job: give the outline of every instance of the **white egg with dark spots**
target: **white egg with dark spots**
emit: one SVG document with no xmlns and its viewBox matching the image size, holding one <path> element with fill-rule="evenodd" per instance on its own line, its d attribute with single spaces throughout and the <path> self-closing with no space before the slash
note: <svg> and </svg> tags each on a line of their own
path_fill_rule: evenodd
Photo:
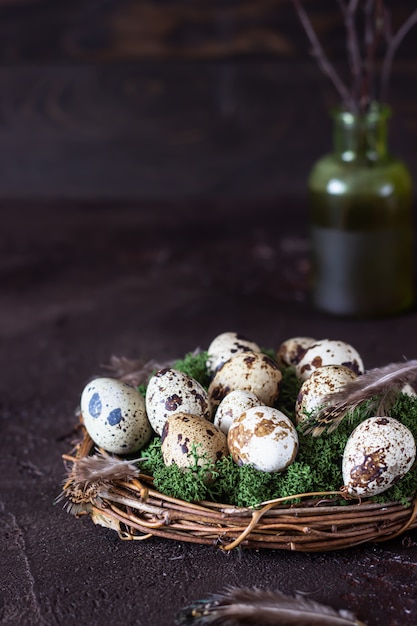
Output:
<svg viewBox="0 0 417 626">
<path fill-rule="evenodd" d="M 86 430 L 96 445 L 111 453 L 122 455 L 132 454 L 142 448 L 149 440 L 152 434 L 152 429 L 146 414 L 144 397 L 134 388 L 127 384 L 112 378 L 97 378 L 85 386 L 81 396 L 81 413 Z"/>
<path fill-rule="evenodd" d="M 200 416 L 211 421 L 207 392 L 198 381 L 181 371 L 171 368 L 165 368 L 160 370 L 149 380 L 146 392 L 146 409 L 149 421 L 157 434 L 161 435 L 165 421 L 172 415 L 179 412 L 188 413 Z"/>
<path fill-rule="evenodd" d="M 239 389 L 231 391 L 221 402 L 218 406 L 215 415 L 214 424 L 222 430 L 227 435 L 229 428 L 233 421 L 249 408 L 262 405 L 258 397 L 253 393 Z"/>
<path fill-rule="evenodd" d="M 198 466 L 206 465 L 208 461 L 213 463 L 228 455 L 227 439 L 225 434 L 213 424 L 202 417 L 185 413 L 178 413 L 169 417 L 164 425 L 161 437 L 161 448 L 165 466 L 175 464 L 180 467 L 187 468 L 191 467 L 197 462 Z"/>
<path fill-rule="evenodd" d="M 416 455 L 416 446 L 414 438 L 410 430 L 403 424 L 394 418 L 385 416 L 374 416 L 365 420 L 357 426 L 350 436 L 345 447 L 342 463 L 342 468 L 344 488 L 351 495 L 359 497 L 368 497 L 377 495 L 388 489 L 401 479 L 411 468 L 415 461 Z"/>
<path fill-rule="evenodd" d="M 210 406 L 214 408 L 232 391 L 239 389 L 253 393 L 259 398 L 261 404 L 273 406 L 279 396 L 280 384 L 282 379 L 282 375 L 276 363 L 268 356 L 262 353 L 250 352 L 242 352 L 229 359 L 217 373 L 211 382 L 208 391 Z"/>
<path fill-rule="evenodd" d="M 231 358 L 235 355 L 241 352 L 260 352 L 261 350 L 257 344 L 241 334 L 234 332 L 226 332 L 217 336 L 210 344 L 207 351 L 207 357 L 206 366 L 209 374 L 212 376 Z"/>
<path fill-rule="evenodd" d="M 268 472 L 281 472 L 295 460 L 298 450 L 298 437 L 295 427 L 287 416 L 277 409 L 266 406 L 250 408 L 233 422 L 228 432 L 227 441 L 230 453 L 234 461 L 239 465 L 250 465 L 261 471 Z"/>
<path fill-rule="evenodd" d="M 295 408 L 295 415 L 297 424 L 313 416 L 317 411 L 324 406 L 323 399 L 327 395 L 338 392 L 346 384 L 353 381 L 357 378 L 357 374 L 345 366 L 341 365 L 328 365 L 315 369 L 312 373 L 301 385 L 296 401 Z"/>
<path fill-rule="evenodd" d="M 311 345 L 316 342 L 316 338 L 301 336 L 303 337 L 298 337 L 290 338 L 282 342 L 278 348 L 276 358 L 278 365 L 281 369 L 287 367 L 293 367 L 297 365 L 303 356 L 307 348 Z"/>
<path fill-rule="evenodd" d="M 295 369 L 298 377 L 302 380 L 306 380 L 316 368 L 328 365 L 343 365 L 352 370 L 355 374 L 359 375 L 364 373 L 364 365 L 361 357 L 356 349 L 346 342 L 339 340 L 322 339 L 309 346 L 300 360 Z"/>
</svg>

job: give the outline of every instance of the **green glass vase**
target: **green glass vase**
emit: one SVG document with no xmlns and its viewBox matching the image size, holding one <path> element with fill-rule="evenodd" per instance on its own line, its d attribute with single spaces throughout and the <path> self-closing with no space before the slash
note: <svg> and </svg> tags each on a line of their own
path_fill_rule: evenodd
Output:
<svg viewBox="0 0 417 626">
<path fill-rule="evenodd" d="M 413 258 L 412 181 L 408 168 L 404 163 L 389 153 L 387 142 L 387 130 L 390 111 L 388 107 L 375 105 L 366 115 L 357 115 L 344 111 L 336 111 L 333 116 L 334 130 L 334 151 L 320 159 L 313 167 L 308 182 L 310 212 L 312 280 L 311 289 L 312 301 L 316 308 L 331 314 L 353 316 L 379 316 L 397 314 L 408 309 L 414 301 Z"/>
</svg>

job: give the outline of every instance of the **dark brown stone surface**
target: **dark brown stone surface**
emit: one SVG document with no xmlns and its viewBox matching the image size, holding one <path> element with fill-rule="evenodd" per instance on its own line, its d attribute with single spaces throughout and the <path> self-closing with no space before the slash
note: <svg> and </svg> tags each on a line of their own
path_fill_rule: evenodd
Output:
<svg viewBox="0 0 417 626">
<path fill-rule="evenodd" d="M 88 518 L 77 520 L 54 503 L 65 474 L 61 455 L 71 448 L 74 413 L 84 383 L 114 354 L 120 356 L 176 357 L 198 346 L 205 348 L 216 333 L 235 329 L 272 348 L 290 336 L 305 335 L 346 339 L 358 348 L 368 368 L 417 355 L 416 310 L 398 318 L 375 320 L 348 320 L 325 317 L 311 310 L 306 294 L 307 246 L 303 206 L 294 207 L 283 202 L 268 206 L 110 205 L 1 205 L 2 227 L 0 237 L 0 542 L 0 623 L 7 625 L 120 625 L 171 626 L 179 608 L 229 584 L 311 593 L 316 600 L 355 611 L 369 626 L 413 626 L 417 621 L 417 536 L 414 530 L 393 541 L 336 552 L 312 554 L 237 549 L 228 555 L 217 548 L 153 539 L 142 542 L 121 542 L 113 531 L 94 526 Z"/>
</svg>

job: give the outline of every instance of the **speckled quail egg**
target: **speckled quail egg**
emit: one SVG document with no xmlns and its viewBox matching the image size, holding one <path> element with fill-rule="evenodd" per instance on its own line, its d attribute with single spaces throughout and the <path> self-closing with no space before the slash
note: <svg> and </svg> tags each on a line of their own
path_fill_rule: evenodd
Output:
<svg viewBox="0 0 417 626">
<path fill-rule="evenodd" d="M 359 375 L 364 373 L 364 365 L 361 357 L 355 348 L 349 344 L 340 340 L 322 339 L 314 343 L 307 348 L 302 358 L 296 366 L 296 372 L 298 377 L 302 380 L 306 380 L 315 369 L 327 365 L 344 365 Z"/>
<path fill-rule="evenodd" d="M 205 464 L 207 460 L 215 462 L 228 454 L 227 439 L 225 434 L 213 424 L 202 417 L 181 412 L 167 418 L 163 428 L 161 439 L 161 448 L 165 465 L 175 464 L 180 467 L 191 467 L 196 463 L 193 454 L 197 454 L 199 458 L 196 464 L 200 466 Z"/>
<path fill-rule="evenodd" d="M 239 389 L 231 391 L 218 405 L 214 420 L 214 424 L 222 430 L 227 435 L 230 426 L 234 419 L 240 415 L 249 408 L 262 405 L 257 396 L 253 393 Z"/>
<path fill-rule="evenodd" d="M 211 382 L 208 390 L 209 402 L 213 410 L 231 391 L 239 389 L 254 393 L 259 399 L 261 404 L 272 406 L 278 398 L 282 375 L 276 363 L 268 356 L 262 353 L 250 352 L 242 352 L 229 359 L 217 373 Z"/>
<path fill-rule="evenodd" d="M 81 412 L 86 430 L 97 446 L 104 448 L 108 452 L 122 455 L 134 453 L 143 447 L 148 441 L 152 434 L 152 429 L 146 414 L 144 397 L 134 388 L 127 384 L 115 379 L 103 377 L 95 379 L 86 385 L 81 396 Z"/>
<path fill-rule="evenodd" d="M 172 415 L 179 412 L 183 412 L 201 416 L 207 420 L 211 420 L 210 411 L 208 401 L 208 395 L 206 391 L 198 381 L 181 371 L 171 368 L 164 368 L 155 373 L 148 382 L 146 393 L 146 409 L 148 417 L 152 427 L 157 434 L 161 435 L 163 427 L 167 418 Z"/>
<path fill-rule="evenodd" d="M 348 493 L 354 496 L 365 497 L 373 496 L 383 492 L 400 480 L 411 468 L 416 458 L 416 446 L 414 438 L 410 430 L 396 419 L 389 417 L 373 416 L 360 423 L 351 434 L 346 444 L 343 456 L 342 467 L 344 486 Z"/>
<path fill-rule="evenodd" d="M 309 346 L 317 341 L 314 337 L 299 337 L 289 338 L 281 343 L 277 351 L 276 358 L 278 366 L 282 369 L 286 367 L 293 366 L 293 367 L 297 365 Z"/>
<path fill-rule="evenodd" d="M 225 362 L 238 353 L 250 351 L 253 352 L 260 352 L 261 350 L 257 344 L 244 336 L 235 332 L 224 332 L 213 339 L 208 348 L 207 353 L 208 355 L 206 365 L 208 373 L 212 376 L 222 367 Z"/>
<path fill-rule="evenodd" d="M 313 416 L 316 411 L 323 406 L 323 397 L 340 390 L 343 385 L 356 379 L 358 375 L 346 366 L 340 365 L 328 365 L 315 369 L 312 373 L 301 385 L 296 401 L 295 408 L 295 412 L 296 422 L 299 423 L 309 417 Z"/>
<path fill-rule="evenodd" d="M 298 436 L 295 428 L 290 419 L 277 409 L 267 406 L 251 407 L 234 421 L 230 427 L 227 438 L 228 447 L 233 460 L 239 465 L 250 465 L 259 470 L 266 472 L 278 472 L 284 470 L 294 461 L 298 451 Z"/>
</svg>

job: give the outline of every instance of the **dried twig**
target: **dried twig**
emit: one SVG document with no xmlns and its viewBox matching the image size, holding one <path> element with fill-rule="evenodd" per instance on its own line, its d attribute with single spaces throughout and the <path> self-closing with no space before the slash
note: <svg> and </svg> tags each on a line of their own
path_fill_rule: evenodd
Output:
<svg viewBox="0 0 417 626">
<path fill-rule="evenodd" d="M 338 0 L 340 8 L 344 17 L 347 37 L 347 48 L 350 68 L 352 75 L 352 84 L 353 98 L 358 102 L 361 85 L 362 69 L 362 63 L 358 35 L 355 23 L 358 4 L 359 0 L 350 0 L 348 4 L 345 4 L 344 0 Z"/>
<path fill-rule="evenodd" d="M 362 87 L 362 102 L 366 101 L 370 101 L 374 99 L 375 80 L 373 80 L 374 72 L 375 59 L 376 41 L 374 25 L 375 7 L 375 0 L 367 0 L 364 7 L 365 22 L 364 33 L 364 44 L 366 55 L 364 66 L 365 68 Z"/>
<path fill-rule="evenodd" d="M 312 46 L 312 54 L 316 59 L 322 71 L 329 77 L 339 94 L 345 107 L 352 110 L 356 110 L 356 104 L 354 99 L 327 56 L 320 42 L 308 16 L 300 0 L 293 0 L 294 5 L 299 17 L 301 23 L 309 39 Z"/>
<path fill-rule="evenodd" d="M 384 103 L 387 97 L 393 59 L 399 46 L 412 27 L 417 23 L 417 8 L 403 24 L 392 38 L 388 47 L 384 60 L 381 73 L 381 98 Z"/>
<path fill-rule="evenodd" d="M 292 0 L 300 21 L 312 46 L 312 54 L 316 59 L 320 68 L 330 79 L 340 96 L 342 107 L 354 113 L 366 113 L 374 101 L 386 102 L 389 82 L 394 56 L 399 46 L 409 31 L 417 22 L 417 8 L 408 18 L 394 35 L 392 34 L 390 14 L 383 0 L 337 0 L 345 25 L 349 65 L 351 76 L 351 88 L 349 89 L 326 54 L 301 0 Z M 386 43 L 386 48 L 381 71 L 379 93 L 377 87 L 376 57 L 381 41 Z M 358 25 L 358 10 L 363 9 L 365 19 Z M 360 26 L 363 27 L 363 48 L 361 48 Z"/>
</svg>

